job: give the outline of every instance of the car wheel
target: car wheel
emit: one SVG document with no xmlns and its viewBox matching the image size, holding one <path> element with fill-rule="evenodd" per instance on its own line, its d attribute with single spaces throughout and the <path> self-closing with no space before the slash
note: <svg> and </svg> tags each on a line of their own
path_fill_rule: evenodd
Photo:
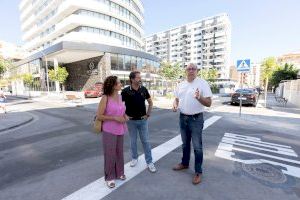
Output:
<svg viewBox="0 0 300 200">
<path fill-rule="evenodd" d="M 237 104 L 235 102 L 231 102 L 230 104 L 235 106 Z"/>
</svg>

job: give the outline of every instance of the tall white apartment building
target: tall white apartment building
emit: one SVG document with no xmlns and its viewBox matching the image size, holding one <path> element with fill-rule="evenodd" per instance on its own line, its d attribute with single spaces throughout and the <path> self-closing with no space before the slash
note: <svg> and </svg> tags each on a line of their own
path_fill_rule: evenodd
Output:
<svg viewBox="0 0 300 200">
<path fill-rule="evenodd" d="M 25 42 L 25 48 L 30 52 L 36 52 L 61 41 L 74 41 L 93 42 L 130 48 L 140 50 L 142 45 L 143 25 L 144 21 L 142 4 L 140 0 L 22 0 L 20 5 L 21 17 L 21 28 L 23 32 L 23 39 Z"/>
<path fill-rule="evenodd" d="M 146 69 L 151 72 L 157 68 L 159 59 L 152 55 L 142 51 L 144 30 L 144 8 L 141 0 L 21 0 L 19 7 L 21 14 L 20 18 L 21 22 L 21 28 L 23 32 L 24 47 L 30 54 L 30 56 L 18 64 L 22 72 L 27 71 L 37 75 L 45 87 L 44 78 L 46 68 L 56 68 L 58 65 L 67 67 L 69 74 L 67 87 L 77 90 L 91 86 L 98 79 L 102 79 L 109 74 L 115 74 L 126 80 L 130 71 L 136 69 L 141 70 Z M 90 70 L 94 70 L 92 74 Z"/>
<path fill-rule="evenodd" d="M 144 47 L 147 52 L 159 57 L 161 60 L 173 63 L 180 62 L 184 66 L 191 62 L 197 64 L 198 68 L 202 69 L 205 68 L 217 68 L 219 73 L 219 78 L 229 78 L 230 61 L 229 63 L 231 48 L 231 25 L 230 20 L 227 14 L 220 14 L 218 15 L 203 19 L 174 28 L 170 29 L 166 31 L 154 34 L 145 38 Z"/>
</svg>

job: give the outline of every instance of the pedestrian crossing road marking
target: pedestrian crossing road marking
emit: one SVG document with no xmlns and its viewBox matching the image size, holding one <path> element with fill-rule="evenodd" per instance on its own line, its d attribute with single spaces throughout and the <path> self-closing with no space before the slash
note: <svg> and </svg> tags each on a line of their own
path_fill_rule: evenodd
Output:
<svg viewBox="0 0 300 200">
<path fill-rule="evenodd" d="M 116 181 L 116 187 L 112 189 L 108 188 L 105 184 L 104 176 L 87 185 L 64 198 L 61 200 L 99 200 L 105 197 L 133 178 L 138 175 L 148 167 L 144 159 L 144 154 L 139 156 L 139 160 L 138 164 L 134 168 L 130 167 L 130 163 L 125 164 L 124 168 L 127 179 L 124 181 Z M 181 135 L 179 135 L 162 144 L 161 144 L 153 149 L 152 150 L 153 161 L 156 162 L 177 148 L 182 144 Z M 222 118 L 221 116 L 213 116 L 205 120 L 203 130 L 209 127 Z"/>
<path fill-rule="evenodd" d="M 300 166 L 300 161 L 295 159 L 299 157 L 294 150 L 289 146 L 261 141 L 260 138 L 230 133 L 225 133 L 215 153 L 215 156 L 225 159 L 246 164 L 260 164 L 265 163 L 273 165 L 282 167 L 281 171 L 285 174 L 300 178 L 300 168 L 295 166 Z M 253 157 L 254 158 L 248 159 L 244 159 L 239 156 L 239 153 L 243 153 Z"/>
</svg>

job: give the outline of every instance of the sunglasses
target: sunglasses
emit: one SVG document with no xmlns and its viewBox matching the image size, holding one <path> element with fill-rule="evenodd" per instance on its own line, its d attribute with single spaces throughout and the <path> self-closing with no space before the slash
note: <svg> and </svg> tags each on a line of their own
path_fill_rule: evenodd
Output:
<svg viewBox="0 0 300 200">
<path fill-rule="evenodd" d="M 190 71 L 196 71 L 198 69 L 194 68 L 188 68 L 185 70 Z"/>
</svg>

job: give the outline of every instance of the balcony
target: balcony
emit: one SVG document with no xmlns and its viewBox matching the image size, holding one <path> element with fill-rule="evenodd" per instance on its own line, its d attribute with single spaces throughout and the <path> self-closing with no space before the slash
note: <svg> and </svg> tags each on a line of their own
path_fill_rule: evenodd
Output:
<svg viewBox="0 0 300 200">
<path fill-rule="evenodd" d="M 145 34 L 143 29 L 140 25 L 133 21 L 125 17 L 111 11 L 109 7 L 107 5 L 97 1 L 93 0 L 78 1 L 70 0 L 65 0 L 59 6 L 56 14 L 49 19 L 44 25 L 50 24 L 54 24 L 58 22 L 62 19 L 66 17 L 74 12 L 79 9 L 84 9 L 105 14 L 119 19 L 131 25 L 137 29 L 141 34 L 141 35 Z M 47 7 L 47 9 L 46 9 L 41 12 L 36 16 L 28 20 L 22 25 L 22 29 L 24 30 L 29 27 L 32 27 L 37 20 L 37 19 L 41 19 L 46 16 L 54 9 L 57 7 L 57 1 L 59 0 L 53 0 Z M 45 29 L 42 26 L 41 29 Z"/>
</svg>

